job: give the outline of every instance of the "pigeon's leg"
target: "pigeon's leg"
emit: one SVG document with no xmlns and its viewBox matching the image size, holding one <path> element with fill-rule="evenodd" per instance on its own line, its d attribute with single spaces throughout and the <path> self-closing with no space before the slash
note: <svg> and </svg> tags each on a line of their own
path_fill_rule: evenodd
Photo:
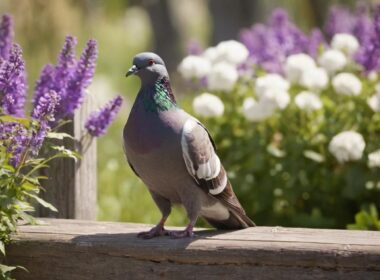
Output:
<svg viewBox="0 0 380 280">
<path fill-rule="evenodd" d="M 164 225 L 167 219 L 171 212 L 171 205 L 170 201 L 159 195 L 151 191 L 151 194 L 153 199 L 160 210 L 162 214 L 162 217 L 159 223 L 154 227 L 148 231 L 146 231 L 138 233 L 137 237 L 145 239 L 149 239 L 160 236 L 167 235 L 169 233 L 165 230 Z"/>
<path fill-rule="evenodd" d="M 200 203 L 201 199 L 188 199 L 192 197 L 190 196 L 186 196 L 182 201 L 183 204 L 185 208 L 189 219 L 189 223 L 185 229 L 177 231 L 177 230 L 168 231 L 168 235 L 172 238 L 178 238 L 193 237 L 193 229 L 198 218 L 200 211 L 201 207 Z"/>
</svg>

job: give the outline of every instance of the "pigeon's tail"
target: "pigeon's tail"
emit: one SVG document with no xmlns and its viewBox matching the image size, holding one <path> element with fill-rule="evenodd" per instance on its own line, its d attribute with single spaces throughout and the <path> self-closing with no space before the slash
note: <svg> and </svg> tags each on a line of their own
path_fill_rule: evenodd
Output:
<svg viewBox="0 0 380 280">
<path fill-rule="evenodd" d="M 209 223 L 214 227 L 218 229 L 225 230 L 235 230 L 242 229 L 250 227 L 254 227 L 256 226 L 254 222 L 246 215 L 241 213 L 237 213 L 233 211 L 230 211 L 230 217 L 226 220 L 218 220 L 207 218 L 209 217 L 204 217 L 207 221 Z"/>
</svg>

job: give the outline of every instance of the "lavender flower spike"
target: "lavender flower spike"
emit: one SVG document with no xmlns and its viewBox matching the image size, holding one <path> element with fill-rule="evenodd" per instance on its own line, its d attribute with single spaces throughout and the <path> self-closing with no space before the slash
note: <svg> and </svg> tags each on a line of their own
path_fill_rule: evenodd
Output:
<svg viewBox="0 0 380 280">
<path fill-rule="evenodd" d="M 358 53 L 356 55 L 356 61 L 362 65 L 364 69 L 367 74 L 374 70 L 380 71 L 380 61 L 379 63 L 380 57 L 380 8 L 379 6 L 375 12 L 374 19 L 374 31 L 371 37 L 366 44 L 362 46 Z"/>
<path fill-rule="evenodd" d="M 1 20 L 0 27 L 0 59 L 7 60 L 9 59 L 10 52 L 12 47 L 14 34 L 13 33 L 13 22 L 11 16 L 6 14 L 7 15 L 3 15 Z"/>
<path fill-rule="evenodd" d="M 76 38 L 72 36 L 67 36 L 65 40 L 64 46 L 62 48 L 58 58 L 58 62 L 55 71 L 55 80 L 53 89 L 58 93 L 62 95 L 67 86 L 68 81 L 70 80 L 75 70 L 75 67 L 77 63 L 75 49 L 77 42 Z"/>
<path fill-rule="evenodd" d="M 51 90 L 42 95 L 39 99 L 37 105 L 36 103 L 32 113 L 32 117 L 38 120 L 43 121 L 54 121 L 54 115 L 56 107 L 60 101 L 60 97 L 55 91 Z"/>
<path fill-rule="evenodd" d="M 98 137 L 104 135 L 109 125 L 113 120 L 120 109 L 122 104 L 123 100 L 121 96 L 117 96 L 116 98 L 112 100 L 102 108 L 92 113 L 91 114 L 86 122 L 85 127 L 88 131 L 91 136 Z"/>
<path fill-rule="evenodd" d="M 53 87 L 55 70 L 54 72 L 54 66 L 50 64 L 46 64 L 48 65 L 45 65 L 41 72 L 40 77 L 36 84 L 34 91 L 33 99 L 33 103 L 34 107 L 38 104 L 40 98 Z"/>
<path fill-rule="evenodd" d="M 80 106 L 83 101 L 84 95 L 84 91 L 90 84 L 92 80 L 95 70 L 98 51 L 97 48 L 97 44 L 95 40 L 89 40 L 85 49 L 82 54 L 72 78 L 69 82 L 67 87 L 65 96 L 60 105 L 59 112 L 59 117 L 63 117 L 67 115 L 71 115 L 74 111 L 76 109 Z"/>
<path fill-rule="evenodd" d="M 11 54 L 9 60 L 5 61 L 1 64 L 0 71 L 0 104 L 4 113 L 13 115 L 18 116 L 24 116 L 24 108 L 26 96 L 26 79 L 25 64 L 22 57 L 22 52 L 20 47 L 15 44 L 12 49 Z"/>
<path fill-rule="evenodd" d="M 7 153 L 11 154 L 9 162 L 12 166 L 16 168 L 19 164 L 23 153 L 29 141 L 29 137 L 28 132 L 20 123 L 14 122 L 0 122 L 0 141 L 1 145 L 7 149 Z"/>
</svg>

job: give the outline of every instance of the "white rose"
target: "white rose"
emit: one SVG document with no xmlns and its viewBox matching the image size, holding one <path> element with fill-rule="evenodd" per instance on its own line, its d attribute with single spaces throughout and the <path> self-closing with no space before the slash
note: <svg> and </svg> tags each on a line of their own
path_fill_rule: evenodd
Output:
<svg viewBox="0 0 380 280">
<path fill-rule="evenodd" d="M 290 86 L 289 82 L 279 75 L 277 74 L 268 74 L 257 78 L 255 82 L 255 92 L 258 98 L 260 98 L 265 92 L 266 91 L 271 88 L 275 88 L 283 91 L 287 91 L 288 90 Z"/>
<path fill-rule="evenodd" d="M 353 35 L 344 33 L 339 33 L 334 35 L 331 42 L 331 47 L 336 50 L 338 50 L 346 54 L 350 57 L 359 49 L 359 43 L 357 39 Z"/>
<path fill-rule="evenodd" d="M 304 111 L 309 112 L 322 108 L 322 103 L 318 95 L 315 94 L 307 91 L 304 91 L 300 93 L 295 97 L 295 103 L 297 107 Z"/>
<path fill-rule="evenodd" d="M 199 116 L 208 117 L 214 117 L 223 115 L 224 109 L 224 105 L 221 99 L 218 97 L 212 94 L 208 93 L 204 93 L 194 98 L 193 103 L 193 109 L 195 113 Z"/>
<path fill-rule="evenodd" d="M 369 154 L 368 157 L 368 165 L 370 168 L 379 167 L 380 167 L 380 149 L 376 151 Z"/>
<path fill-rule="evenodd" d="M 285 63 L 285 67 L 284 68 L 287 79 L 292 83 L 297 84 L 299 83 L 303 72 L 311 68 L 315 68 L 316 66 L 315 62 L 312 57 L 306 54 L 300 53 L 301 54 L 296 54 L 288 56 Z"/>
<path fill-rule="evenodd" d="M 325 69 L 321 68 L 311 68 L 306 70 L 305 70 L 302 75 L 300 80 L 300 84 L 310 90 L 318 91 L 322 90 L 326 88 L 328 84 L 328 75 Z"/>
<path fill-rule="evenodd" d="M 275 111 L 275 107 L 270 104 L 258 102 L 260 103 L 258 103 L 251 97 L 249 97 L 244 100 L 242 108 L 242 112 L 246 119 L 253 122 L 258 122 L 264 120 L 272 115 L 273 115 L 274 111 Z"/>
<path fill-rule="evenodd" d="M 214 90 L 229 91 L 233 89 L 235 84 L 238 79 L 238 73 L 235 67 L 225 62 L 222 62 L 215 64 L 212 68 L 208 76 L 208 87 L 210 90 Z"/>
<path fill-rule="evenodd" d="M 362 88 L 362 84 L 359 78 L 357 78 L 354 74 L 350 73 L 338 73 L 332 80 L 332 84 L 334 89 L 338 94 L 352 96 L 356 96 L 360 94 Z"/>
<path fill-rule="evenodd" d="M 345 55 L 340 51 L 331 49 L 326 51 L 320 56 L 318 61 L 321 66 L 325 69 L 327 70 L 327 72 L 331 74 L 337 71 L 342 69 L 346 66 L 347 62 L 347 59 Z"/>
<path fill-rule="evenodd" d="M 178 70 L 185 79 L 200 78 L 202 78 L 208 75 L 210 71 L 211 67 L 210 62 L 202 57 L 199 56 L 189 55 L 182 60 L 178 67 Z"/>
<path fill-rule="evenodd" d="M 367 103 L 371 109 L 375 112 L 380 112 L 380 94 L 378 93 L 376 94 L 375 94 L 369 98 L 367 99 Z"/>
<path fill-rule="evenodd" d="M 268 106 L 273 106 L 282 110 L 286 108 L 290 101 L 290 96 L 288 92 L 277 88 L 269 88 L 269 89 L 265 91 L 263 95 L 259 97 L 259 102 Z"/>
<path fill-rule="evenodd" d="M 241 43 L 237 41 L 233 40 L 229 40 L 227 41 L 223 41 L 219 43 L 216 47 L 217 55 L 218 56 L 217 61 L 230 63 L 234 65 L 238 65 L 246 61 L 249 55 L 249 52 L 247 48 Z"/>
<path fill-rule="evenodd" d="M 348 162 L 350 161 L 361 160 L 365 146 L 364 140 L 361 134 L 353 131 L 345 131 L 340 133 L 333 137 L 329 144 L 329 150 L 340 163 Z"/>
</svg>

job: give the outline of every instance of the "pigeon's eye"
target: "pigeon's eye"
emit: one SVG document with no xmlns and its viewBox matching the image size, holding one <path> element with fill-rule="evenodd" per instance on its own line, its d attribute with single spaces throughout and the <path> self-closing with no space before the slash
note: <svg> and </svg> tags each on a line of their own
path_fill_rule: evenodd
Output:
<svg viewBox="0 0 380 280">
<path fill-rule="evenodd" d="M 151 66 L 155 64 L 155 61 L 152 59 L 151 58 L 148 62 L 149 66 Z"/>
</svg>

